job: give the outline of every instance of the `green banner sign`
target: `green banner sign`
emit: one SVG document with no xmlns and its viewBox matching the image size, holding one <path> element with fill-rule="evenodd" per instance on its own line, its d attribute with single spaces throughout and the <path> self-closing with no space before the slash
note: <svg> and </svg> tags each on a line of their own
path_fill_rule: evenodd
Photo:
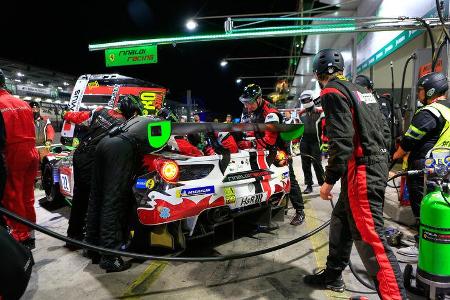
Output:
<svg viewBox="0 0 450 300">
<path fill-rule="evenodd" d="M 146 64 L 157 63 L 157 46 L 142 46 L 140 47 L 125 48 L 113 49 L 109 49 L 105 50 L 105 58 L 106 66 L 109 67 L 121 66 L 132 65 Z"/>
</svg>

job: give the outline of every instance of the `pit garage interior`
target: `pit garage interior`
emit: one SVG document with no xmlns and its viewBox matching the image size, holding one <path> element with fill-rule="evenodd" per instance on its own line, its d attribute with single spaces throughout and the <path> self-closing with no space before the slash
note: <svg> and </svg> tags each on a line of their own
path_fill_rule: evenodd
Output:
<svg viewBox="0 0 450 300">
<path fill-rule="evenodd" d="M 328 252 L 329 226 L 300 242 L 270 253 L 247 258 L 217 262 L 181 262 L 131 259 L 133 266 L 126 271 L 115 273 L 106 273 L 82 254 L 82 250 L 71 251 L 64 246 L 65 242 L 36 231 L 36 248 L 32 251 L 35 263 L 28 286 L 22 299 L 244 299 L 379 299 L 376 293 L 359 282 L 348 267 L 342 274 L 347 288 L 344 293 L 311 287 L 303 283 L 303 277 L 324 268 Z M 431 47 L 432 41 L 439 46 L 444 39 L 440 27 L 431 28 L 433 40 L 424 28 L 413 30 L 306 35 L 301 40 L 302 54 L 295 67 L 295 71 L 289 92 L 291 96 L 281 108 L 298 108 L 297 98 L 303 90 L 310 89 L 319 94 L 320 88 L 312 73 L 313 55 L 321 49 L 329 48 L 341 49 L 346 63 L 346 76 L 353 79 L 358 73 L 370 77 L 378 93 L 392 93 L 398 107 L 405 111 L 405 121 L 399 121 L 401 129 L 405 131 L 417 107 L 416 84 L 420 73 L 431 66 Z M 279 245 L 311 232 L 329 220 L 332 208 L 329 202 L 320 199 L 318 180 L 314 178 L 313 194 L 304 195 L 306 220 L 300 227 L 288 224 L 296 212 L 288 202 L 286 211 L 272 221 L 278 229 L 268 231 L 258 227 L 238 226 L 231 231 L 226 225 L 214 236 L 210 236 L 200 241 L 192 241 L 183 253 L 169 253 L 168 256 L 211 257 L 251 252 Z M 437 16 L 434 1 L 427 0 L 415 1 L 406 4 L 402 1 L 380 0 L 369 1 L 357 0 L 350 1 L 320 0 L 323 5 L 332 5 L 338 8 L 331 13 L 323 13 L 315 17 L 331 18 L 379 16 L 395 18 L 401 16 L 428 18 Z M 59 77 L 70 84 L 61 86 L 61 81 L 47 81 L 48 90 L 62 91 L 59 95 L 50 93 L 42 97 L 44 87 L 16 90 L 16 95 L 26 101 L 41 99 L 52 121 L 57 121 L 62 105 L 67 103 L 77 76 L 52 73 L 47 70 L 27 69 L 36 82 L 49 78 Z M 400 205 L 398 188 L 388 186 L 386 190 L 384 213 L 386 227 L 396 228 L 402 232 L 404 245 L 414 245 L 415 220 L 409 207 Z M 51 203 L 37 200 L 46 198 L 37 181 L 35 191 L 37 224 L 62 235 L 66 235 L 70 208 L 64 203 Z M 10 78 L 7 82 L 11 87 L 23 84 L 12 79 L 15 73 L 28 67 L 16 62 L 0 60 L 0 68 L 4 69 Z M 449 46 L 444 44 L 438 57 L 437 70 L 448 74 Z M 357 251 L 353 248 L 351 260 L 354 269 L 364 280 L 368 281 L 366 272 Z M 293 161 L 294 168 L 301 190 L 305 189 L 300 156 L 294 156 Z M 416 264 L 418 260 L 397 254 L 401 269 L 405 268 L 406 264 Z M 338 182 L 332 191 L 334 202 L 338 198 L 340 187 Z M 398 163 L 390 172 L 390 176 L 402 169 Z M 445 0 L 443 5 L 448 16 L 449 1 Z M 96 108 L 98 103 L 87 103 L 86 108 Z M 409 293 L 409 299 L 426 299 Z M 324 158 L 322 166 L 327 166 Z M 399 249 L 393 247 L 394 253 Z"/>
</svg>

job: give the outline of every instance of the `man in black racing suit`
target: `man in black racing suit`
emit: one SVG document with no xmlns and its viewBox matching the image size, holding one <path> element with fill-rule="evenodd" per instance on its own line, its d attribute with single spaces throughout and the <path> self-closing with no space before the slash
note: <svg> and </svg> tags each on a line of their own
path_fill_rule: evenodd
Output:
<svg viewBox="0 0 450 300">
<path fill-rule="evenodd" d="M 346 289 L 342 277 L 342 272 L 349 262 L 353 241 L 380 297 L 384 299 L 406 299 L 407 297 L 403 284 L 402 275 L 396 258 L 389 246 L 384 235 L 383 207 L 385 190 L 388 173 L 388 159 L 385 138 L 382 127 L 386 126 L 376 100 L 372 94 L 346 80 L 342 74 L 344 63 L 340 52 L 333 49 L 323 49 L 316 54 L 313 63 L 313 70 L 322 89 L 321 99 L 326 119 L 326 124 L 330 142 L 328 164 L 326 168 L 325 181 L 320 190 L 321 199 L 332 200 L 331 191 L 335 183 L 341 178 L 341 192 L 337 203 L 332 213 L 330 229 L 329 250 L 326 269 L 316 275 L 306 275 L 303 282 L 342 292 Z"/>
<path fill-rule="evenodd" d="M 283 117 L 275 107 L 267 101 L 262 98 L 262 90 L 257 84 L 250 84 L 244 88 L 244 92 L 239 99 L 244 105 L 244 109 L 241 118 L 241 123 L 282 123 Z M 305 219 L 303 199 L 299 185 L 294 173 L 292 159 L 289 160 L 289 169 L 291 189 L 290 192 L 289 197 L 296 212 L 290 224 L 296 226 L 301 225 Z M 245 140 L 238 142 L 239 149 L 247 149 L 255 146 L 258 149 L 268 149 L 271 147 L 279 147 L 284 150 L 286 146 L 281 140 L 278 133 L 266 131 L 264 132 L 254 132 L 255 137 L 254 144 L 250 141 Z"/>
<path fill-rule="evenodd" d="M 92 111 L 69 112 L 65 112 L 63 116 L 64 120 L 87 127 L 87 132 L 82 138 L 79 145 L 75 151 L 73 157 L 74 179 L 74 189 L 72 205 L 67 233 L 68 237 L 79 240 L 84 240 L 85 222 L 87 212 L 89 196 L 91 188 L 91 179 L 92 167 L 94 163 L 94 155 L 95 149 L 100 140 L 106 135 L 111 128 L 124 122 L 142 110 L 139 100 L 130 95 L 120 99 L 116 109 L 101 106 Z M 66 244 L 69 249 L 78 249 L 74 245 Z"/>
</svg>

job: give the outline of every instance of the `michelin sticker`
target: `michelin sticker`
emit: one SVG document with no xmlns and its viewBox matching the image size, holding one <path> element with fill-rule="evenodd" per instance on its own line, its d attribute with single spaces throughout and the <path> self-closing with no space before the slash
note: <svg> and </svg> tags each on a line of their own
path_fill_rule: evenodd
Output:
<svg viewBox="0 0 450 300">
<path fill-rule="evenodd" d="M 177 198 L 182 197 L 195 196 L 200 195 L 211 194 L 215 193 L 215 189 L 214 186 L 205 186 L 207 187 L 203 187 L 186 189 L 177 190 L 176 193 Z"/>
<path fill-rule="evenodd" d="M 255 204 L 261 203 L 264 195 L 264 193 L 259 193 L 254 195 L 240 198 L 238 198 L 240 202 L 240 206 L 247 206 Z"/>
</svg>

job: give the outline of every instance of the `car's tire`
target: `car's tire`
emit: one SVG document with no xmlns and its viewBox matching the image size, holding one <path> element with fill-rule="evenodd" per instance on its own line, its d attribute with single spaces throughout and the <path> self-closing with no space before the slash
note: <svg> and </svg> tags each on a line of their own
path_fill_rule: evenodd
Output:
<svg viewBox="0 0 450 300">
<path fill-rule="evenodd" d="M 46 198 L 47 201 L 56 203 L 57 202 L 62 202 L 64 199 L 63 195 L 60 193 L 59 188 L 59 183 L 54 183 L 53 178 L 53 167 L 51 163 L 47 162 L 42 168 L 42 186 L 45 192 Z"/>
</svg>

